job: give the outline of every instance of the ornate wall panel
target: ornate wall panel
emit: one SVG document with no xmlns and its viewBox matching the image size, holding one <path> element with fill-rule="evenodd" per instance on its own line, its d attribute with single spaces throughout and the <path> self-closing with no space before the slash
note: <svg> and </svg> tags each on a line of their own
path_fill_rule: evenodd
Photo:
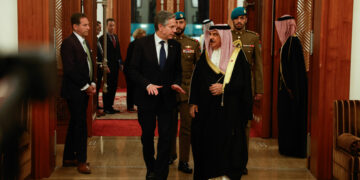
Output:
<svg viewBox="0 0 360 180">
<path fill-rule="evenodd" d="M 314 0 L 298 0 L 297 13 L 297 34 L 302 43 L 304 52 L 306 70 L 309 71 L 310 55 L 311 41 L 312 21 L 312 1 Z"/>
</svg>

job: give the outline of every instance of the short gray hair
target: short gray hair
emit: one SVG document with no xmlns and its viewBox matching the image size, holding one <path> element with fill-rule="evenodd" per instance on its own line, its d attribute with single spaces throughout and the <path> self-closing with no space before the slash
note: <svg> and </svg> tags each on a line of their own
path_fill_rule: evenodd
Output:
<svg viewBox="0 0 360 180">
<path fill-rule="evenodd" d="M 159 30 L 158 29 L 158 25 L 160 24 L 164 26 L 166 26 L 168 24 L 168 20 L 174 18 L 175 18 L 175 14 L 171 13 L 167 11 L 159 11 L 156 15 L 154 21 L 155 31 Z"/>
</svg>

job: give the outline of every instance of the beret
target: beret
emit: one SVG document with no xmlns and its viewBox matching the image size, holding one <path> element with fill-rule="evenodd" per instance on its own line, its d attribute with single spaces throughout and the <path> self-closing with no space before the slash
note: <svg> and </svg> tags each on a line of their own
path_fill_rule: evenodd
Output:
<svg viewBox="0 0 360 180">
<path fill-rule="evenodd" d="M 176 20 L 185 19 L 185 15 L 184 12 L 178 11 L 180 12 L 176 12 L 175 14 L 175 18 Z"/>
<path fill-rule="evenodd" d="M 247 15 L 247 12 L 245 8 L 243 7 L 238 7 L 234 9 L 231 14 L 231 18 L 232 20 L 237 18 L 238 16 Z"/>
</svg>

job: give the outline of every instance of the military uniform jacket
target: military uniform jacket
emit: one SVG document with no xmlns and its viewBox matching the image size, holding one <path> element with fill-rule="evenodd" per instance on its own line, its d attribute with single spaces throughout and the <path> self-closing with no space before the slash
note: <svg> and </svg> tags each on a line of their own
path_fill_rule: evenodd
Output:
<svg viewBox="0 0 360 180">
<path fill-rule="evenodd" d="M 175 38 L 173 39 L 177 41 L 181 44 L 181 57 L 182 75 L 181 88 L 187 93 L 185 94 L 178 94 L 177 97 L 177 101 L 180 102 L 188 101 L 190 85 L 191 79 L 195 64 L 199 59 L 201 54 L 200 45 L 198 41 L 187 36 L 183 34 L 182 35 L 173 37 Z"/>
<path fill-rule="evenodd" d="M 233 41 L 237 40 L 241 40 L 242 44 L 242 49 L 244 50 L 247 60 L 251 66 L 251 75 L 252 93 L 253 95 L 257 94 L 261 94 L 264 93 L 263 84 L 263 66 L 261 54 L 261 50 L 260 45 L 261 47 L 259 34 L 256 33 L 248 30 L 243 30 L 239 31 L 235 30 L 232 30 L 232 33 Z"/>
</svg>

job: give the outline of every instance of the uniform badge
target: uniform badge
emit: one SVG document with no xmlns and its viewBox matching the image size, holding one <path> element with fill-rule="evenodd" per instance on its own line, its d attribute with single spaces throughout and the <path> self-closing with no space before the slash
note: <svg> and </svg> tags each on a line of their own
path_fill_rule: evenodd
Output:
<svg viewBox="0 0 360 180">
<path fill-rule="evenodd" d="M 183 50 L 183 53 L 195 53 L 195 52 L 192 48 L 192 46 L 185 46 Z"/>
<path fill-rule="evenodd" d="M 256 47 L 252 44 L 248 45 L 243 45 L 243 47 L 252 47 L 250 48 Z"/>
<path fill-rule="evenodd" d="M 183 18 L 183 14 L 180 14 L 180 17 Z"/>
</svg>

